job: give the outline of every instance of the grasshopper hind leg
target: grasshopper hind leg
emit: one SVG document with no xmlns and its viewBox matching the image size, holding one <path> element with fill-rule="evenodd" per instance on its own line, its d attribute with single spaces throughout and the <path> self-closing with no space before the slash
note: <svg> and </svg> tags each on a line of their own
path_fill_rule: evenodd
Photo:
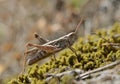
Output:
<svg viewBox="0 0 120 84">
<path fill-rule="evenodd" d="M 23 64 L 22 73 L 26 72 L 25 71 L 26 64 L 27 56 L 28 52 L 27 54 L 28 50 L 28 44 L 27 42 L 25 51 L 24 56 L 24 60 Z"/>
</svg>

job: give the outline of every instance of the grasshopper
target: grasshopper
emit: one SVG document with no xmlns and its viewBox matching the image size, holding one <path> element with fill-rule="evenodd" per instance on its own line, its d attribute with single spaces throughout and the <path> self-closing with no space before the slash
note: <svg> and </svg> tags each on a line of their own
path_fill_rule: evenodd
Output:
<svg viewBox="0 0 120 84">
<path fill-rule="evenodd" d="M 34 47 L 34 48 L 28 50 L 27 48 L 25 54 L 29 56 L 32 55 L 27 60 L 25 55 L 25 64 L 30 65 L 31 65 L 37 62 L 38 61 L 43 59 L 51 55 L 54 55 L 55 58 L 55 53 L 56 53 L 66 48 L 68 48 L 77 55 L 77 54 L 74 48 L 70 46 L 74 45 L 73 44 L 77 39 L 77 33 L 78 29 L 82 23 L 83 22 L 83 18 L 82 17 L 74 32 L 72 32 L 59 38 L 52 41 L 50 41 L 46 39 L 43 38 L 36 33 L 34 34 L 35 38 L 39 40 L 42 45 L 37 44 L 27 43 L 26 48 L 29 46 Z"/>
</svg>

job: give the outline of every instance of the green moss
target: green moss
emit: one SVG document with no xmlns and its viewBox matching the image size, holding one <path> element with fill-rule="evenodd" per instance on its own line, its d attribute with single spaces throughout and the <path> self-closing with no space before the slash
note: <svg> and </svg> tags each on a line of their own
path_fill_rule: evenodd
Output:
<svg viewBox="0 0 120 84">
<path fill-rule="evenodd" d="M 85 63 L 84 69 L 86 70 L 90 70 L 94 69 L 94 62 L 90 61 L 86 64 Z"/>
<path fill-rule="evenodd" d="M 54 74 L 69 70 L 68 67 L 71 69 L 75 69 L 76 68 L 81 69 L 85 71 L 94 69 L 105 65 L 116 60 L 120 59 L 120 49 L 118 45 L 116 49 L 116 46 L 107 45 L 110 43 L 120 43 L 120 24 L 118 23 L 116 23 L 111 30 L 107 31 L 105 30 L 100 30 L 95 33 L 97 34 L 89 35 L 87 39 L 79 38 L 76 42 L 72 47 L 76 50 L 77 56 L 71 50 L 67 49 L 64 50 L 60 52 L 58 58 L 55 60 L 51 60 L 48 62 L 40 66 L 39 66 L 36 64 L 32 66 L 29 67 L 28 71 L 24 74 L 20 75 L 18 78 L 14 79 L 9 82 L 11 84 L 21 84 L 25 83 L 38 84 L 43 84 L 47 82 L 43 81 L 47 78 L 44 75 L 47 73 L 54 73 Z M 62 84 L 65 84 L 69 82 L 69 78 L 70 79 L 72 80 L 73 76 L 65 76 L 60 79 Z M 58 82 L 58 80 L 59 79 L 53 78 L 50 82 L 51 84 L 55 83 L 54 84 Z"/>
<path fill-rule="evenodd" d="M 74 65 L 73 68 L 78 68 L 83 69 L 82 64 L 83 63 L 78 63 Z"/>
</svg>

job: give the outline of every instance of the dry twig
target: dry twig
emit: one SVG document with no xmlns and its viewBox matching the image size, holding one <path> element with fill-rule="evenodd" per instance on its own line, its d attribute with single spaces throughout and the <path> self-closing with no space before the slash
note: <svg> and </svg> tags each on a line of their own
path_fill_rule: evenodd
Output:
<svg viewBox="0 0 120 84">
<path fill-rule="evenodd" d="M 88 76 L 94 73 L 97 73 L 98 72 L 109 68 L 117 65 L 120 64 L 120 60 L 117 61 L 116 61 L 112 63 L 102 67 L 98 68 L 94 70 L 93 70 L 83 73 L 83 71 L 79 69 L 77 69 L 70 71 L 66 71 L 61 73 L 55 74 L 49 74 L 45 76 L 47 76 L 46 81 L 47 82 L 51 80 L 53 78 L 58 78 L 58 79 L 65 75 L 70 75 L 68 74 L 73 75 L 78 75 L 74 78 L 78 80 L 88 77 L 90 77 Z"/>
<path fill-rule="evenodd" d="M 86 72 L 77 76 L 76 79 L 80 79 L 88 75 L 101 71 L 106 69 L 117 65 L 120 64 L 120 60 L 116 61 L 112 63 L 102 67 L 96 69 L 91 71 Z"/>
</svg>

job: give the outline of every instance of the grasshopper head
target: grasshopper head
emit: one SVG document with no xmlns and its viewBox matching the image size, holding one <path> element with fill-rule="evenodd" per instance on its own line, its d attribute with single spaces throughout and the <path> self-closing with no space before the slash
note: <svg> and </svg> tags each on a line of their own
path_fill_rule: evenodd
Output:
<svg viewBox="0 0 120 84">
<path fill-rule="evenodd" d="M 75 32 L 72 32 L 68 34 L 68 38 L 71 45 L 76 41 L 77 37 L 77 36 Z"/>
</svg>

